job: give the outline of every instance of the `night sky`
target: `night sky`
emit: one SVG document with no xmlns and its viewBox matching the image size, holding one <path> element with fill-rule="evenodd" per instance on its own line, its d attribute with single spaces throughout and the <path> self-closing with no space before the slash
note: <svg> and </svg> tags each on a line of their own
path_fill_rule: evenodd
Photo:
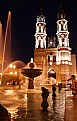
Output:
<svg viewBox="0 0 77 121">
<path fill-rule="evenodd" d="M 57 13 L 60 7 L 60 5 L 62 5 L 64 10 L 66 14 L 66 17 L 68 21 L 68 29 L 70 33 L 69 36 L 70 47 L 72 48 L 72 53 L 77 53 L 77 18 L 77 4 L 76 0 L 0 0 L 0 21 L 2 21 L 3 27 L 5 32 L 5 30 L 6 24 L 8 12 L 10 10 L 12 14 L 11 32 L 12 50 L 12 59 L 13 61 L 17 60 L 21 60 L 25 62 L 25 63 L 29 62 L 31 57 L 33 57 L 34 53 L 33 52 L 35 45 L 35 39 L 34 35 L 36 31 L 36 18 L 38 14 L 41 7 L 42 7 L 46 18 L 46 22 L 47 38 L 52 35 L 56 37 L 57 26 L 56 25 L 57 17 Z"/>
</svg>

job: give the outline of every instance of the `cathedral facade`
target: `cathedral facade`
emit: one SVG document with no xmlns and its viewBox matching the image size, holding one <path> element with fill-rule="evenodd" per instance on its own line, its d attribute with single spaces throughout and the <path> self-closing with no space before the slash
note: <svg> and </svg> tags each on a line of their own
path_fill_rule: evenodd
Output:
<svg viewBox="0 0 77 121">
<path fill-rule="evenodd" d="M 44 17 L 43 13 L 40 13 L 37 17 L 36 27 L 35 40 L 34 58 L 34 62 L 35 62 L 38 68 L 42 68 L 43 70 L 43 74 L 45 78 L 49 78 L 52 77 L 56 78 L 57 83 L 62 82 L 62 83 L 66 83 L 66 81 L 72 74 L 76 74 L 76 54 L 71 54 L 72 48 L 70 48 L 69 43 L 69 37 L 68 24 L 68 20 L 67 22 L 65 14 L 63 10 L 61 10 L 58 12 L 57 21 L 57 29 L 56 36 L 57 34 L 57 39 L 56 38 L 51 36 L 51 37 L 48 38 L 48 40 L 46 40 L 47 35 L 46 31 L 46 27 L 45 16 Z M 57 44 L 56 43 L 57 40 Z"/>
</svg>

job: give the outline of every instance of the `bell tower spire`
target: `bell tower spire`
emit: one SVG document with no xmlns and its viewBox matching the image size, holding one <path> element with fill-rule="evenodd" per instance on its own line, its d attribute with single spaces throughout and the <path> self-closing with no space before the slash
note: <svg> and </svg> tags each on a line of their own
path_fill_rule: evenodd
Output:
<svg viewBox="0 0 77 121">
<path fill-rule="evenodd" d="M 41 7 L 39 15 L 37 17 L 36 27 L 35 40 L 36 40 L 35 43 L 35 49 L 38 48 L 46 48 L 46 38 L 47 34 L 46 33 L 46 29 L 45 16 L 44 17 L 42 9 Z"/>
<path fill-rule="evenodd" d="M 59 11 L 57 16 L 58 16 L 57 27 L 57 31 L 56 35 L 57 33 L 58 43 L 58 47 L 69 47 L 69 41 L 68 37 L 69 35 L 67 23 L 68 21 L 64 18 L 66 18 L 66 16 L 63 9 L 62 10 L 62 6 Z"/>
</svg>

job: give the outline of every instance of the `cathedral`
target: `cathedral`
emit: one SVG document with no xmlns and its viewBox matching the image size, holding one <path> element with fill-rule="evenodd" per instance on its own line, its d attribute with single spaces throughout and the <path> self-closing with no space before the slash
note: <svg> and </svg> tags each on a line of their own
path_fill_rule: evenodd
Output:
<svg viewBox="0 0 77 121">
<path fill-rule="evenodd" d="M 47 78 L 54 77 L 56 80 L 58 84 L 60 82 L 65 84 L 67 79 L 70 78 L 71 75 L 74 74 L 76 75 L 76 54 L 71 54 L 72 50 L 72 48 L 70 48 L 69 44 L 70 40 L 69 39 L 68 22 L 66 19 L 66 16 L 63 10 L 62 9 L 60 10 L 59 11 L 57 15 L 57 25 L 56 29 L 57 27 L 57 33 L 56 31 L 57 38 L 56 38 L 52 36 L 49 37 L 47 41 L 46 25 L 45 18 L 45 17 L 43 13 L 41 12 L 37 17 L 36 25 L 35 42 L 34 57 L 34 61 L 36 64 L 38 68 L 42 68 L 43 70 L 43 74 L 45 78 Z"/>
</svg>

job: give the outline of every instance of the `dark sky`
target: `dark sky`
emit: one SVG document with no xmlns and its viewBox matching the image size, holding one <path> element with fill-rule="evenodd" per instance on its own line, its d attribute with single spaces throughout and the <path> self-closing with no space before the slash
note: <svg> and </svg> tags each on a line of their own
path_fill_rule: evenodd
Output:
<svg viewBox="0 0 77 121">
<path fill-rule="evenodd" d="M 77 18 L 77 4 L 76 0 L 0 0 L 0 20 L 2 21 L 4 29 L 5 29 L 7 19 L 8 11 L 10 10 L 12 14 L 12 22 L 11 26 L 12 26 L 11 30 L 12 36 L 12 60 L 21 60 L 25 62 L 25 63 L 29 62 L 31 57 L 33 57 L 33 52 L 35 45 L 35 37 L 34 37 L 36 26 L 36 17 L 39 12 L 41 6 L 43 8 L 46 19 L 47 35 L 47 37 L 51 36 L 51 35 L 56 37 L 56 29 L 57 13 L 59 9 L 59 6 L 62 5 L 64 10 L 65 11 L 68 22 L 68 29 L 70 33 L 69 36 L 70 47 L 72 48 L 72 53 L 77 53 Z"/>
</svg>

